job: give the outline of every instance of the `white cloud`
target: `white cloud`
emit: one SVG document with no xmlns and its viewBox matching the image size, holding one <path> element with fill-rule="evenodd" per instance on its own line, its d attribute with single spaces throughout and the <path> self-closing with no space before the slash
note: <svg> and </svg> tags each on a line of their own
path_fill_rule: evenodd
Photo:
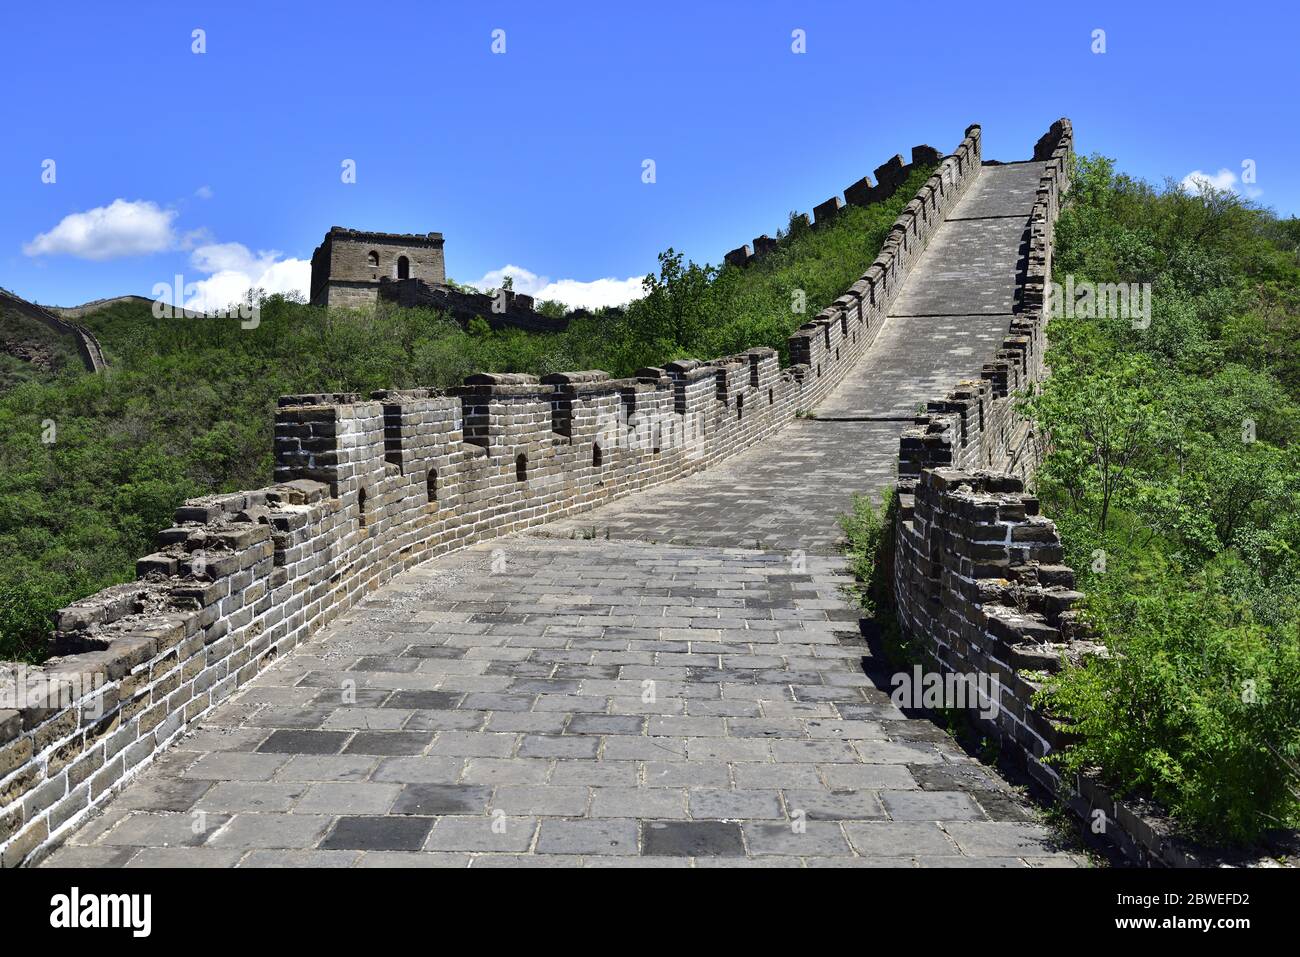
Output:
<svg viewBox="0 0 1300 957">
<path fill-rule="evenodd" d="M 638 276 L 625 279 L 605 278 L 589 281 L 570 279 L 551 280 L 521 267 L 507 264 L 468 284 L 483 291 L 498 289 L 506 275 L 513 277 L 514 291 L 534 296 L 538 301 L 557 300 L 572 308 L 594 309 L 606 306 L 622 305 L 643 296 L 642 277 Z"/>
<path fill-rule="evenodd" d="M 214 194 L 212 188 L 206 184 L 199 187 L 195 192 L 195 194 L 198 198 L 206 200 L 212 198 Z"/>
<path fill-rule="evenodd" d="M 1215 174 L 1208 174 L 1198 169 L 1186 175 L 1180 183 L 1181 188 L 1187 193 L 1201 193 L 1208 189 L 1236 191 L 1237 178 L 1235 173 L 1226 168 L 1222 168 Z"/>
<path fill-rule="evenodd" d="M 49 231 L 38 235 L 22 249 L 27 256 L 58 255 L 65 254 L 96 261 L 154 253 L 172 248 L 176 240 L 172 225 L 177 211 L 163 209 L 151 201 L 127 201 L 118 198 L 109 205 L 67 215 Z"/>
<path fill-rule="evenodd" d="M 642 275 L 625 279 L 605 278 L 587 282 L 570 279 L 563 279 L 548 284 L 535 295 L 538 300 L 557 300 L 571 307 L 594 309 L 602 307 L 623 305 L 644 295 Z"/>
<path fill-rule="evenodd" d="M 1209 174 L 1197 169 L 1186 175 L 1180 183 L 1181 190 L 1193 194 L 1200 194 L 1209 189 L 1239 193 L 1253 199 L 1261 195 L 1263 190 L 1250 185 L 1238 183 L 1238 176 L 1231 170 L 1222 167 L 1217 173 Z"/>
<path fill-rule="evenodd" d="M 249 288 L 262 288 L 268 293 L 297 293 L 306 297 L 310 284 L 310 261 L 295 258 L 283 259 L 279 250 L 263 250 L 253 253 L 243 244 L 231 242 L 209 244 L 197 247 L 191 255 L 191 266 L 209 276 L 187 287 L 184 308 L 207 312 L 219 310 L 243 301 Z"/>
</svg>

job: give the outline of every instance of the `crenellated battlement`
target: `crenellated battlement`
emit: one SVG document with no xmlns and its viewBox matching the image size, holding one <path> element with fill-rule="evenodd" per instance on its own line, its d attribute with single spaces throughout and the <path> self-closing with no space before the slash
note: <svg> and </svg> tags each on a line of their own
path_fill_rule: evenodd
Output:
<svg viewBox="0 0 1300 957">
<path fill-rule="evenodd" d="M 961 174 L 970 172 L 971 146 L 964 140 L 962 146 L 950 157 L 945 158 L 935 148 L 925 145 L 914 146 L 911 151 L 911 162 L 904 162 L 902 155 L 896 155 L 874 170 L 875 185 L 870 176 L 864 176 L 844 189 L 843 198 L 834 196 L 815 206 L 811 218 L 806 214 L 796 214 L 794 219 L 809 227 L 814 228 L 829 223 L 847 206 L 865 206 L 880 202 L 892 196 L 918 167 L 935 165 L 946 159 L 956 159 Z M 778 241 L 765 234 L 755 238 L 752 242 L 732 250 L 724 256 L 724 261 L 730 265 L 744 266 L 764 256 L 778 245 Z M 966 130 L 968 140 L 974 132 L 974 167 L 979 166 L 979 127 L 974 125 Z M 926 203 L 928 198 L 924 189 L 914 202 Z"/>
</svg>

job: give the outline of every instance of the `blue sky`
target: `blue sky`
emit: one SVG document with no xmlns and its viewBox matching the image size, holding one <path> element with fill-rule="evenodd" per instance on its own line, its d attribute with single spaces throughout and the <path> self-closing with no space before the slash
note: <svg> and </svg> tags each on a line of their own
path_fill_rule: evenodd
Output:
<svg viewBox="0 0 1300 957">
<path fill-rule="evenodd" d="M 7 145 L 0 153 L 0 285 L 36 301 L 61 305 L 151 289 L 180 272 L 209 301 L 251 281 L 273 288 L 305 283 L 305 261 L 331 225 L 399 232 L 443 231 L 450 277 L 485 282 L 510 265 L 519 288 L 562 290 L 570 301 L 617 299 L 670 245 L 703 262 L 784 224 L 790 210 L 809 210 L 891 156 L 922 142 L 950 151 L 971 121 L 984 126 L 986 158 L 1023 159 L 1053 119 L 1071 116 L 1079 150 L 1113 155 L 1124 170 L 1156 181 L 1200 171 L 1229 180 L 1254 159 L 1257 179 L 1233 185 L 1286 215 L 1300 212 L 1300 95 L 1295 64 L 1300 18 L 1293 4 L 1022 4 L 874 4 L 827 2 L 657 3 L 177 2 L 71 2 L 5 6 L 0 53 L 11 86 L 0 107 Z M 206 53 L 192 53 L 194 29 L 206 31 Z M 795 29 L 806 31 L 806 54 L 790 49 Z M 356 162 L 356 183 L 342 183 L 342 162 Z M 655 161 L 656 183 L 642 183 L 643 160 Z M 505 30 L 505 53 L 492 53 L 492 32 Z M 1105 30 L 1106 53 L 1091 52 L 1096 29 Z M 42 182 L 44 160 L 54 159 L 54 183 Z"/>
</svg>

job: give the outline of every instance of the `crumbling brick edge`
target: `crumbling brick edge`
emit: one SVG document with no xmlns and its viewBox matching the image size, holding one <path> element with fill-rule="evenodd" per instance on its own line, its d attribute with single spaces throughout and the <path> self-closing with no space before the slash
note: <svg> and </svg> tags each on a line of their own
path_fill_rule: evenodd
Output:
<svg viewBox="0 0 1300 957">
<path fill-rule="evenodd" d="M 451 551 L 596 507 L 619 496 L 692 474 L 767 438 L 825 397 L 872 343 L 906 277 L 940 223 L 981 171 L 981 131 L 974 124 L 902 211 L 867 273 L 790 337 L 791 366 L 781 369 L 776 351 L 765 346 L 710 361 L 681 360 L 616 381 L 600 370 L 547 375 L 474 374 L 446 395 L 427 389 L 281 397 L 276 415 L 274 485 L 189 501 L 175 512 L 174 526 L 159 533 L 159 551 L 138 560 L 138 581 L 105 589 L 57 612 L 52 640 L 55 656 L 38 668 L 0 664 L 0 866 L 36 863 L 206 713 L 271 664 L 403 570 Z"/>
</svg>

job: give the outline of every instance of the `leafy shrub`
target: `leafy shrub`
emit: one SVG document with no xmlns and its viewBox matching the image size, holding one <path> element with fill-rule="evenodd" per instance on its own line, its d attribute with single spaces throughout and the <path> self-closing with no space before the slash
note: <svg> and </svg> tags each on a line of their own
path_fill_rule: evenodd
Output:
<svg viewBox="0 0 1300 957">
<path fill-rule="evenodd" d="M 897 505 L 896 490 L 891 486 L 885 490 L 881 502 L 877 505 L 869 495 L 855 494 L 851 511 L 838 519 L 846 538 L 845 552 L 850 568 L 858 582 L 857 590 L 859 602 L 864 612 L 874 622 L 882 647 L 891 662 L 898 665 L 912 662 L 914 656 L 897 621 L 894 597 L 894 576 L 895 520 Z"/>
</svg>

